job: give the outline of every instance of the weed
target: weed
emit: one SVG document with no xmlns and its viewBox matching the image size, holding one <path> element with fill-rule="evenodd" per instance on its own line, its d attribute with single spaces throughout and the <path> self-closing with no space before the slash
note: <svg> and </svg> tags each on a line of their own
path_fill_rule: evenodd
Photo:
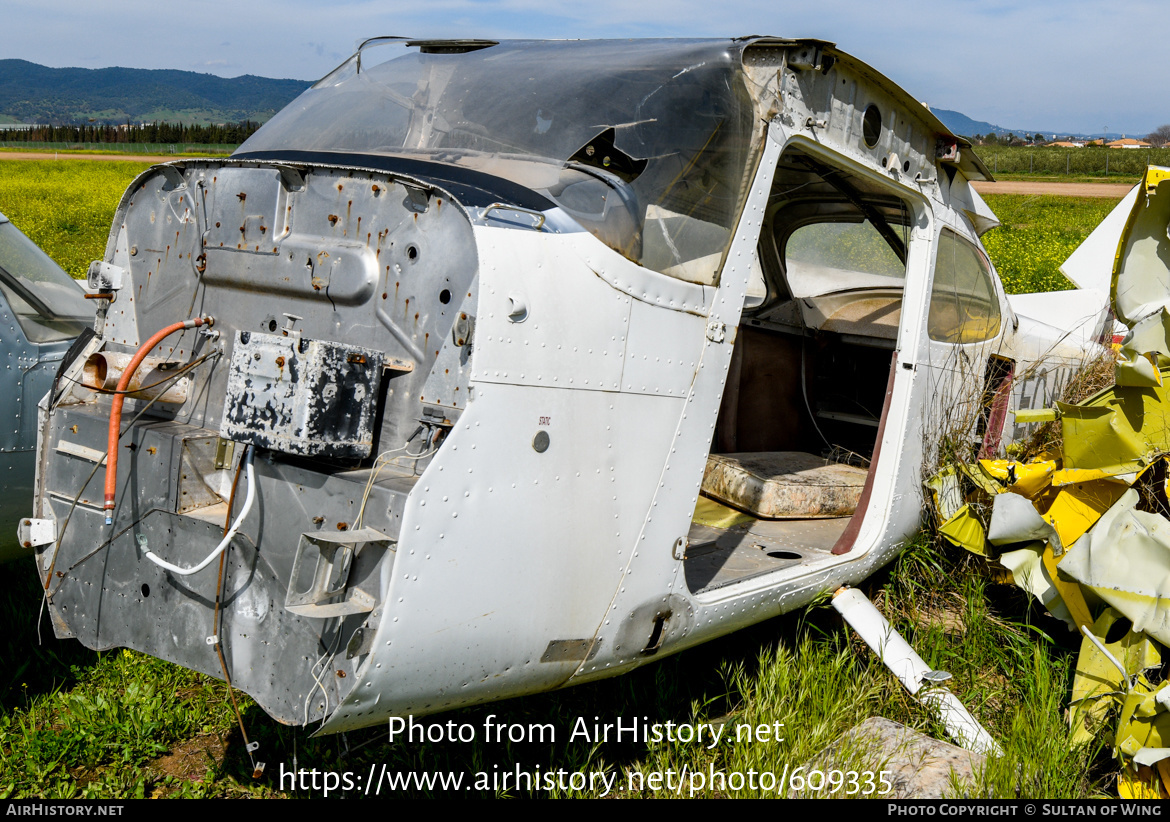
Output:
<svg viewBox="0 0 1170 822">
<path fill-rule="evenodd" d="M 988 195 L 984 198 L 1001 221 L 1001 225 L 987 232 L 981 239 L 1008 293 L 1015 294 L 1069 289 L 1073 287 L 1059 270 L 1060 266 L 1115 206 L 1117 201 L 1106 198 L 1094 199 L 1056 196 Z"/>
</svg>

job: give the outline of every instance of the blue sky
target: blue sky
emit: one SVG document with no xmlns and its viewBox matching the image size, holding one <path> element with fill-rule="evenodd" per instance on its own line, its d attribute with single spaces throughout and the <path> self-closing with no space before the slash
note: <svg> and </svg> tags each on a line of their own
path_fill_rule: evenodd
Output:
<svg viewBox="0 0 1170 822">
<path fill-rule="evenodd" d="M 841 0 L 793 2 L 682 0 L 576 0 L 425 0 L 418 2 L 351 0 L 188 0 L 182 4 L 142 0 L 104 0 L 99 3 L 70 0 L 5 0 L 0 37 L 0 56 L 24 59 L 50 66 L 172 68 L 232 76 L 246 74 L 314 80 L 330 71 L 365 37 L 388 34 L 428 37 L 616 38 L 766 34 L 827 39 L 885 73 L 923 102 L 1010 128 L 1141 135 L 1170 120 L 1170 97 L 1165 46 L 1156 34 L 1166 7 L 1144 0 L 1109 5 L 1098 0 L 1035 0 L 1010 2 L 962 0 L 860 2 Z"/>
</svg>

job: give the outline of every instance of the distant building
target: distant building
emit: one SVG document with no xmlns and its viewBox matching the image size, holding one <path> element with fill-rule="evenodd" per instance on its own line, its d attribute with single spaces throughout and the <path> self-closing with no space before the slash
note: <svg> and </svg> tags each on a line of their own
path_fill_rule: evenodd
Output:
<svg viewBox="0 0 1170 822">
<path fill-rule="evenodd" d="M 1109 142 L 1107 146 L 1111 148 L 1138 149 L 1136 148 L 1149 148 L 1153 147 L 1150 143 L 1132 138 L 1124 138 Z"/>
<path fill-rule="evenodd" d="M 1059 141 L 1046 144 L 1050 147 L 1075 148 L 1081 148 L 1087 144 L 1083 141 Z"/>
</svg>

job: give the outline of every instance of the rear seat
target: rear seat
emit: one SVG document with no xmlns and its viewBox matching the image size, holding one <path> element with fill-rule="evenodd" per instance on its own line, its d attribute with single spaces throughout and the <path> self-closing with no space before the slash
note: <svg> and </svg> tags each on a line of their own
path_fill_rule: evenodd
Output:
<svg viewBox="0 0 1170 822">
<path fill-rule="evenodd" d="M 867 476 L 866 469 L 844 464 L 832 463 L 818 456 L 801 452 L 754 452 L 730 454 L 709 454 L 702 484 L 703 494 L 763 519 L 804 519 L 852 516 L 856 508 Z"/>
</svg>

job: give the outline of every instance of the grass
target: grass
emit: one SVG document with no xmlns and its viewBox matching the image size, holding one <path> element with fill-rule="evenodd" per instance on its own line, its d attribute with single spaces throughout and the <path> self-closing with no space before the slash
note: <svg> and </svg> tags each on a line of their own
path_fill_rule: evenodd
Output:
<svg viewBox="0 0 1170 822">
<path fill-rule="evenodd" d="M 0 211 L 73 277 L 83 279 L 91 261 L 103 256 L 115 209 L 122 195 L 133 179 L 151 165 L 132 162 L 98 162 L 83 160 L 7 161 L 0 164 Z"/>
<path fill-rule="evenodd" d="M 132 651 L 93 653 L 72 640 L 56 640 L 46 618 L 37 629 L 40 594 L 31 562 L 11 566 L 0 604 L 0 671 L 0 797 L 239 797 L 322 796 L 326 783 L 304 788 L 279 775 L 299 768 L 367 775 L 372 766 L 396 772 L 458 773 L 470 790 L 417 786 L 391 792 L 396 796 L 526 796 L 528 789 L 500 783 L 500 773 L 565 771 L 603 774 L 615 779 L 608 796 L 676 796 L 680 789 L 653 780 L 664 773 L 792 773 L 866 716 L 880 715 L 946 738 L 929 713 L 910 697 L 832 610 L 824 605 L 769 621 L 615 679 L 420 720 L 427 729 L 462 723 L 481 730 L 490 715 L 505 723 L 553 726 L 555 740 L 510 742 L 452 742 L 389 741 L 385 727 L 317 739 L 268 719 L 246 696 L 240 700 L 244 724 L 268 769 L 255 780 L 223 682 Z M 981 564 L 922 535 L 888 568 L 861 586 L 932 667 L 953 672 L 952 688 L 1007 751 L 964 790 L 984 797 L 1084 797 L 1108 791 L 1107 752 L 1070 748 L 1065 717 L 1075 645 L 1061 625 L 1052 625 L 1015 587 L 991 584 Z M 114 208 L 126 185 L 143 165 L 61 161 L 7 163 L 0 167 L 0 208 L 72 273 L 83 273 L 90 260 L 101 256 Z M 1010 257 L 1050 236 L 1064 244 L 1088 228 L 1101 201 L 1047 202 L 1061 198 L 988 197 L 1014 239 L 990 252 L 1002 272 L 1024 271 Z M 782 727 L 782 739 L 726 739 L 714 747 L 688 742 L 572 738 L 577 721 L 609 723 L 644 716 L 650 723 L 707 724 Z M 696 785 L 693 775 L 680 791 L 702 796 L 776 796 L 786 789 L 723 783 Z M 534 795 L 602 795 L 602 787 L 579 791 L 557 787 Z M 332 789 L 331 796 L 361 792 Z"/>
<path fill-rule="evenodd" d="M 983 197 L 1001 221 L 1001 226 L 986 233 L 981 239 L 1008 293 L 1027 293 L 1069 289 L 1074 287 L 1058 270 L 1061 264 L 1116 205 L 1119 200 L 1104 198 L 1077 198 L 1048 195 L 989 195 Z"/>
</svg>

